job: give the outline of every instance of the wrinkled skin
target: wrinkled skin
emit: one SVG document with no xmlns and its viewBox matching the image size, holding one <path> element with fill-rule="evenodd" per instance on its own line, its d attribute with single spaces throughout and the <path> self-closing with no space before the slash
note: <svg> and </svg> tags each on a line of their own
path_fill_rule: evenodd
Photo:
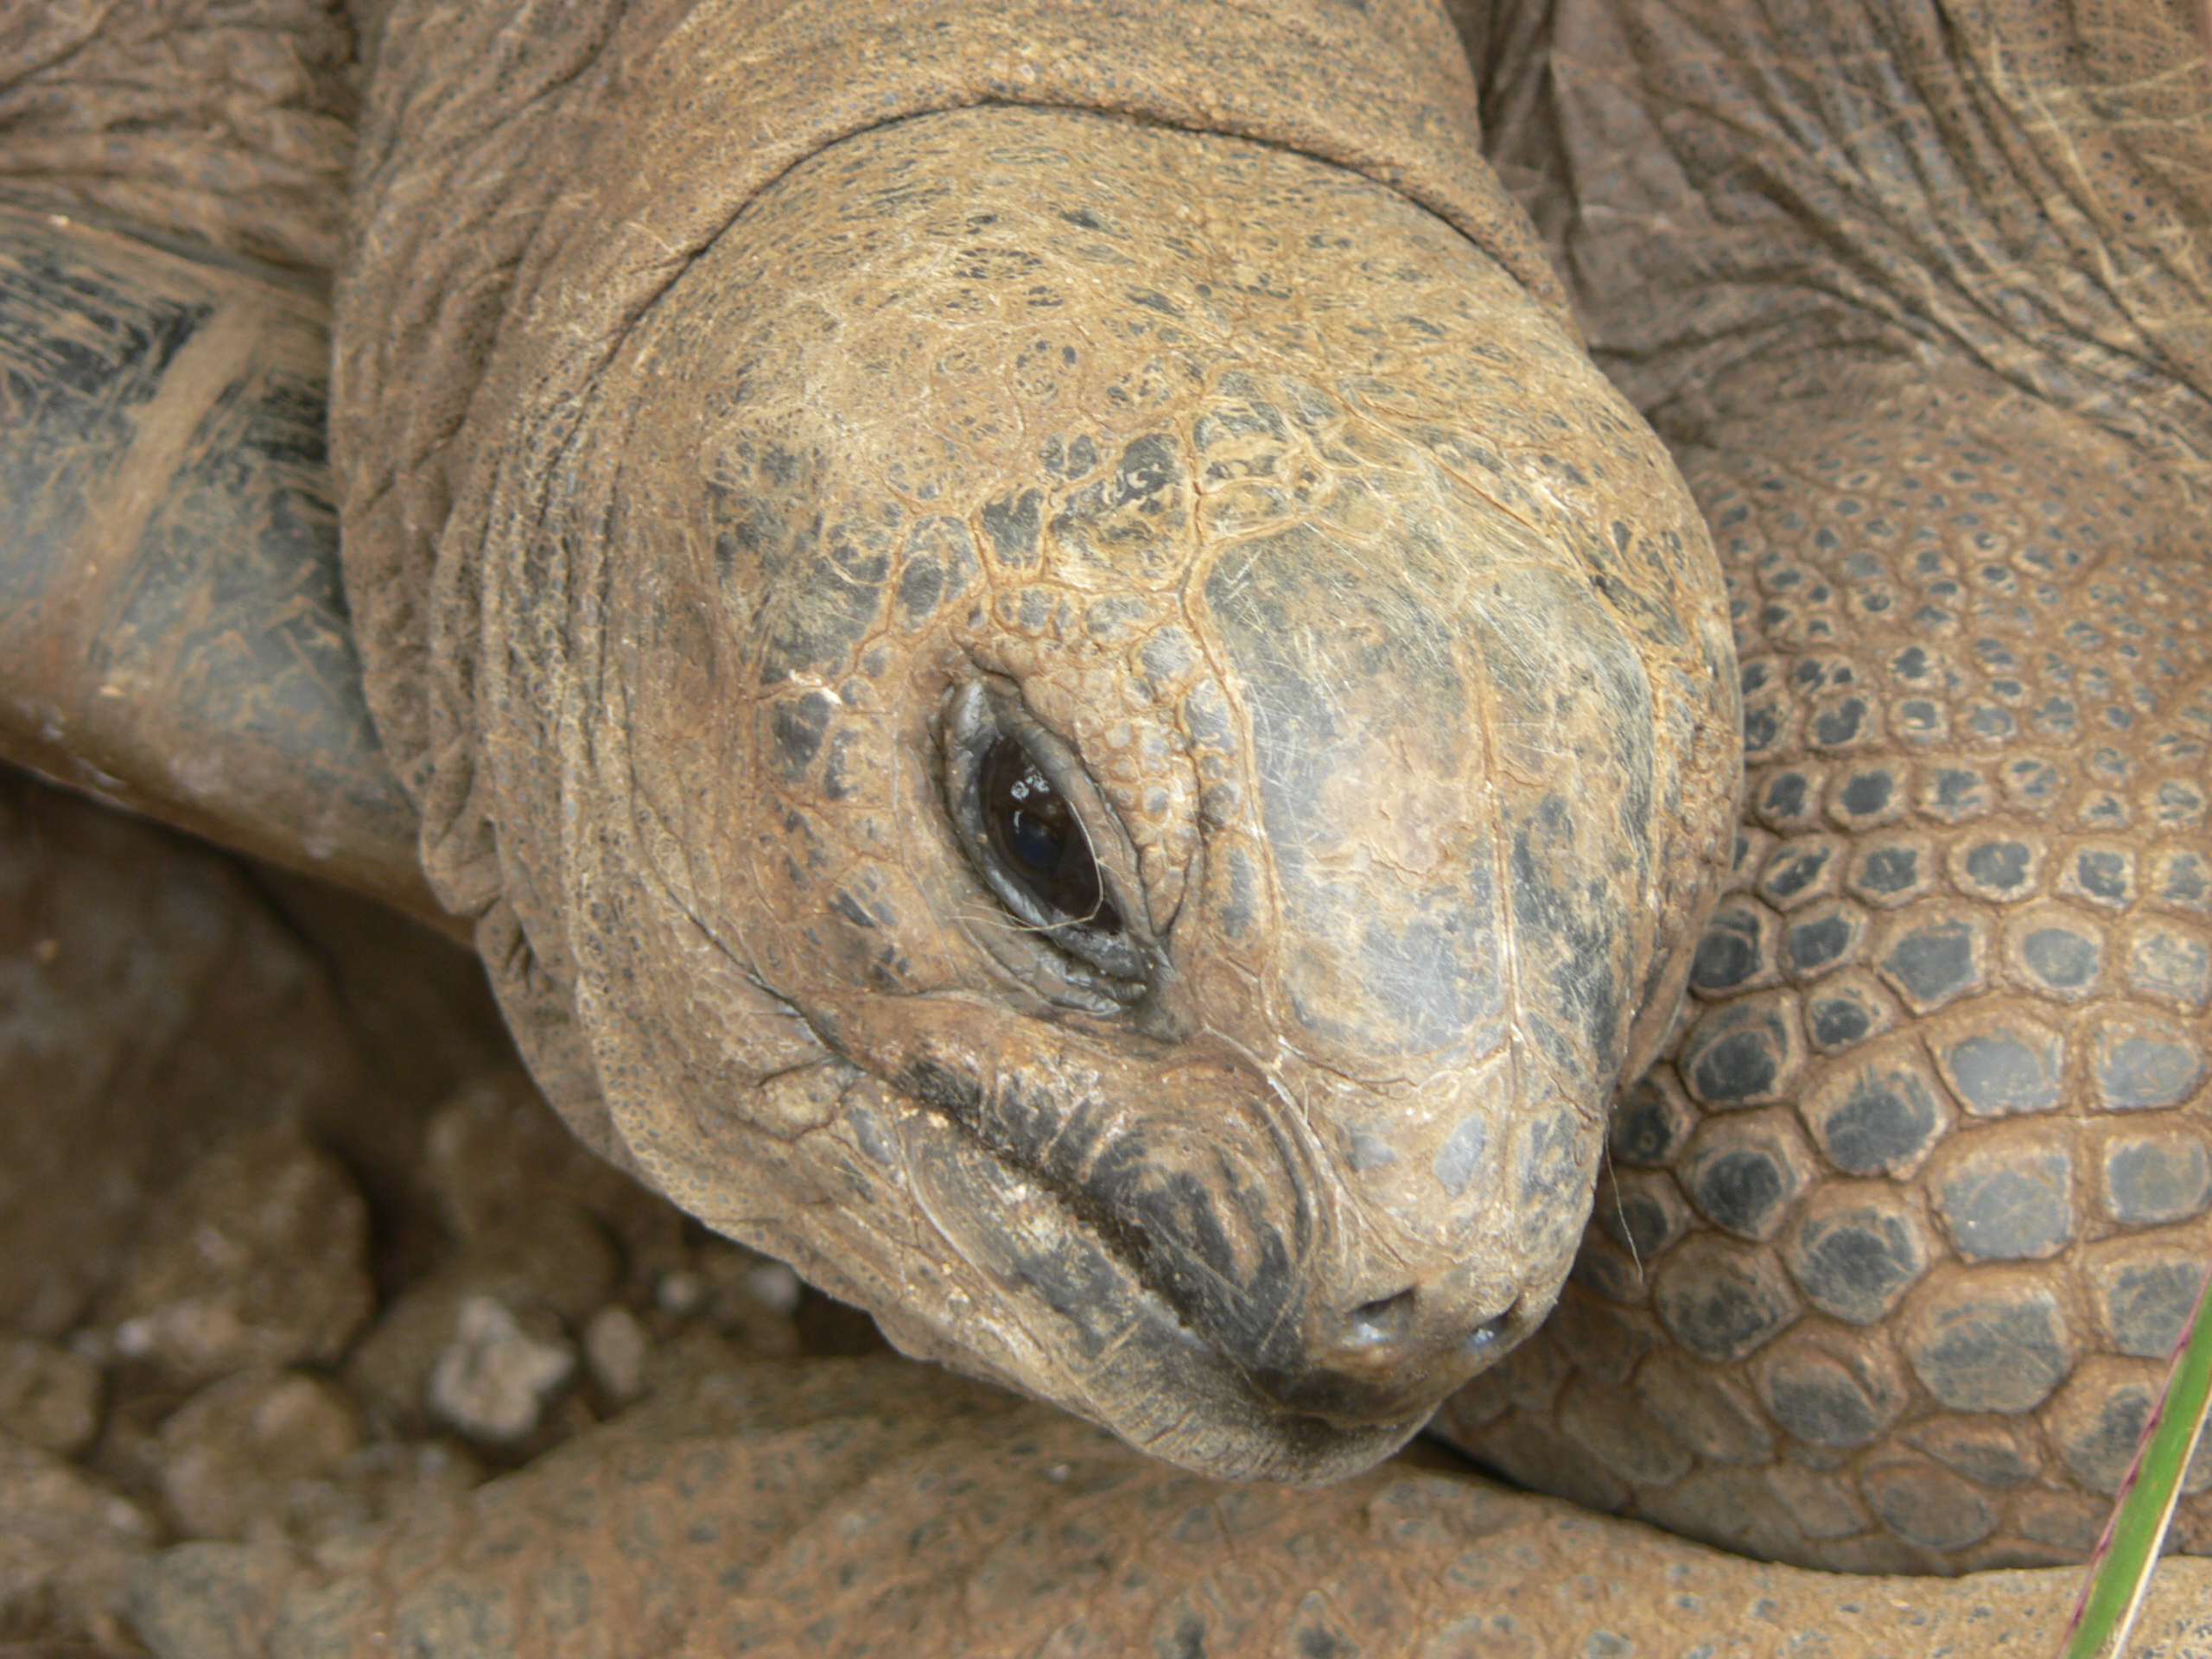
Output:
<svg viewBox="0 0 2212 1659">
<path fill-rule="evenodd" d="M 541 1076 L 593 1143 L 886 1314 L 910 1347 L 1024 1382 L 1208 1469 L 1317 1476 L 1366 1457 L 1470 1357 L 1502 1353 L 1557 1280 L 1539 1136 L 1579 1179 L 1612 1025 L 1630 1067 L 1663 1035 L 1681 925 L 1700 910 L 1700 810 L 1731 792 L 1712 670 L 1697 584 L 1638 556 L 1601 572 L 1668 494 L 1529 418 L 1595 408 L 1545 365 L 1547 281 L 1420 162 L 1313 137 L 1375 83 L 1348 53 L 1312 124 L 1249 112 L 1299 79 L 1219 15 L 1173 48 L 1252 105 L 1135 114 L 1252 133 L 1349 171 L 1052 111 L 830 122 L 680 234 L 702 168 L 607 162 L 664 107 L 708 149 L 738 59 L 679 73 L 753 13 L 705 5 L 654 55 L 675 6 L 485 33 L 494 10 L 401 10 L 378 60 L 338 383 L 350 561 L 396 520 L 441 567 L 353 582 L 378 721 L 419 805 L 433 878 L 479 933 Z M 1492 149 L 1546 226 L 1606 367 L 1674 442 L 1731 561 L 1759 772 L 1681 1040 L 1616 1122 L 1617 1179 L 1559 1319 L 1452 1408 L 1461 1440 L 1535 1484 L 1819 1566 L 1954 1570 L 2085 1550 L 2201 1252 L 2202 942 L 2194 925 L 2201 741 L 2123 708 L 2193 721 L 2205 434 L 2202 73 L 2192 7 L 1582 4 L 1471 15 Z M 1033 762 L 1068 804 L 1075 903 L 1048 914 L 977 803 Z M 1478 302 L 1466 356 L 1511 397 L 1444 385 L 1436 304 L 1401 310 L 1370 254 L 1441 233 L 1400 269 Z M 1529 623 L 1556 612 L 1591 653 L 1563 676 L 1578 705 L 1534 717 L 1510 664 L 1567 661 Z M 2157 642 L 2142 683 L 2085 728 L 2071 691 L 2111 684 L 2101 626 Z M 1425 1241 L 1463 1223 L 1467 1252 L 1521 1289 L 1436 1277 Z M 1324 481 L 1287 521 L 1246 515 L 1302 454 Z M 1566 578 L 1529 605 L 1537 572 L 1476 499 L 1552 550 Z M 1181 10 L 1100 54 L 1131 86 Z M 1555 953 L 1466 950 L 1488 912 Z M 1419 10 L 1376 12 L 1373 24 L 1421 60 Z M 454 315 L 493 342 L 413 353 Z M 2031 516 L 2067 546 L 1991 552 Z M 974 95 L 1089 106 L 1004 77 Z M 1126 615 L 1105 608 L 1102 563 L 1142 590 Z M 1313 238 L 1316 177 L 1339 246 Z"/>
<path fill-rule="evenodd" d="M 746 1 L 545 8 L 486 3 L 368 15 L 348 259 L 338 276 L 330 410 L 346 593 L 339 614 L 296 476 L 165 517 L 162 480 L 261 449 L 311 467 L 313 430 L 209 444 L 298 407 L 265 317 L 277 296 L 65 218 L 14 224 L 34 296 L 26 363 L 97 340 L 105 405 L 73 421 L 67 396 L 28 406 L 86 467 L 82 534 L 59 518 L 8 558 L 29 575 L 31 685 L 9 684 L 11 753 L 268 852 L 346 782 L 356 836 L 299 836 L 296 854 L 406 900 L 373 867 L 411 804 L 437 900 L 470 922 L 520 1045 L 584 1138 L 710 1222 L 875 1312 L 901 1345 L 1070 1406 L 1155 1452 L 1215 1475 L 1322 1480 L 1370 1465 L 1537 1325 L 1556 1296 L 1588 1209 L 1609 1100 L 1668 1033 L 1737 793 L 1736 709 L 1719 583 L 1700 521 L 1657 441 L 1587 363 L 1527 227 L 1475 154 L 1471 84 L 1441 12 L 852 6 L 801 16 Z M 323 165 L 334 107 L 293 72 L 328 57 L 327 18 L 293 12 L 265 35 L 127 10 L 109 23 L 61 15 L 24 35 L 16 108 L 58 105 L 69 156 L 137 118 L 105 89 L 197 62 L 315 114 L 260 127 Z M 179 229 L 312 264 L 331 228 L 238 217 L 216 191 L 181 196 Z M 113 613 L 169 522 L 175 639 Z M 222 96 L 172 73 L 165 107 L 225 122 Z M 194 683 L 107 668 L 153 658 L 215 664 Z M 61 167 L 47 184 L 106 207 L 136 202 Z M 379 755 L 345 683 L 356 648 Z M 134 357 L 145 327 L 186 343 Z"/>
<path fill-rule="evenodd" d="M 579 1009 L 619 1138 L 663 1191 L 873 1309 L 898 1343 L 1071 1406 L 1149 1450 L 1210 1472 L 1316 1480 L 1368 1464 L 1542 1319 L 1573 1257 L 1613 1088 L 1666 1030 L 1685 961 L 1668 918 L 1694 906 L 1731 790 L 1726 657 L 1702 531 L 1648 433 L 1517 286 L 1452 232 L 1376 186 L 1294 156 L 1085 116 L 1001 110 L 922 118 L 845 141 L 768 189 L 640 322 L 603 376 L 567 489 L 582 526 L 565 615 L 493 588 L 488 606 L 530 603 L 563 638 L 564 798 L 583 826 L 561 849 Z M 1039 888 L 990 829 L 992 767 L 1033 762 L 1072 814 L 1073 861 L 1096 861 L 1097 897 Z M 493 693 L 534 711 L 490 743 L 501 768 L 531 771 L 547 673 Z"/>
</svg>

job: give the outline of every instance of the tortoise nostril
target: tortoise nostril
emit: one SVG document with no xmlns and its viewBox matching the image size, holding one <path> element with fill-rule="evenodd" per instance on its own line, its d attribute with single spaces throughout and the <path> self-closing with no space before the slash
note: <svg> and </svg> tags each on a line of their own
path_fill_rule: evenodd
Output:
<svg viewBox="0 0 2212 1659">
<path fill-rule="evenodd" d="M 1480 1355 L 1491 1347 L 1505 1332 L 1518 1306 L 1517 1298 L 1515 1304 L 1473 1329 L 1460 1343 L 1460 1352 L 1468 1357 Z"/>
<path fill-rule="evenodd" d="M 1390 1295 L 1364 1302 L 1351 1310 L 1349 1336 L 1353 1344 L 1365 1347 L 1402 1338 L 1412 1321 L 1417 1293 L 1410 1287 Z"/>
</svg>

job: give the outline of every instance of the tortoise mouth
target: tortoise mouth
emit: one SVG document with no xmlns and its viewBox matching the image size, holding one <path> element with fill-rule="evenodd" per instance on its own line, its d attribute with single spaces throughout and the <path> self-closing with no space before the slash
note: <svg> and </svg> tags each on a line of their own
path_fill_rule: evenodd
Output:
<svg viewBox="0 0 2212 1659">
<path fill-rule="evenodd" d="M 1353 1475 L 1395 1452 L 1426 1424 L 1439 1399 L 1427 1399 L 1400 1413 L 1302 1409 L 1226 1351 L 1187 1315 L 1156 1266 L 1160 1247 L 1097 1198 L 988 1136 L 944 1099 L 942 1079 L 928 1090 L 901 1090 L 897 1098 L 910 1108 L 894 1137 L 918 1207 L 952 1254 L 989 1286 L 991 1305 L 955 1315 L 922 1313 L 929 1333 L 911 1345 L 1076 1412 L 1147 1452 L 1213 1478 L 1319 1484 Z M 918 1319 L 911 1305 L 879 1314 L 894 1341 Z"/>
</svg>

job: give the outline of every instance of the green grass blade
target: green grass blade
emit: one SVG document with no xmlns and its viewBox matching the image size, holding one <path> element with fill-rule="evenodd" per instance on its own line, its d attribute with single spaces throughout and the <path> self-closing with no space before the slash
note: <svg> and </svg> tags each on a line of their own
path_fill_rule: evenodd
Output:
<svg viewBox="0 0 2212 1659">
<path fill-rule="evenodd" d="M 2212 1397 L 2212 1274 L 2209 1274 L 2192 1318 L 2175 1352 L 2162 1394 L 2118 1493 L 2111 1518 L 2088 1564 L 2086 1580 L 2062 1643 L 2060 1659 L 2120 1659 L 2148 1586 Z"/>
</svg>

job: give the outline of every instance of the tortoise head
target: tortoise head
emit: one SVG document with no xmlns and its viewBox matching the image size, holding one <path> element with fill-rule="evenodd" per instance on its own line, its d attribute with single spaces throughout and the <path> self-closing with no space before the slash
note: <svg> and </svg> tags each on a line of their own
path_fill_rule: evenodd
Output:
<svg viewBox="0 0 2212 1659">
<path fill-rule="evenodd" d="M 1611 1094 L 1665 1036 L 1735 804 L 1734 696 L 1724 599 L 1702 526 L 1662 449 L 1550 315 L 1460 235 L 1381 185 L 1278 149 L 1064 112 L 992 108 L 901 121 L 836 144 L 767 189 L 635 326 L 603 376 L 529 556 L 485 577 L 504 646 L 486 655 L 486 753 L 515 785 L 500 847 L 533 949 L 563 979 L 621 1145 L 680 1204 L 873 1311 L 898 1344 L 1060 1402 L 1155 1452 L 1215 1475 L 1323 1479 L 1373 1462 L 1541 1320 L 1567 1274 L 1589 1205 Z"/>
</svg>

